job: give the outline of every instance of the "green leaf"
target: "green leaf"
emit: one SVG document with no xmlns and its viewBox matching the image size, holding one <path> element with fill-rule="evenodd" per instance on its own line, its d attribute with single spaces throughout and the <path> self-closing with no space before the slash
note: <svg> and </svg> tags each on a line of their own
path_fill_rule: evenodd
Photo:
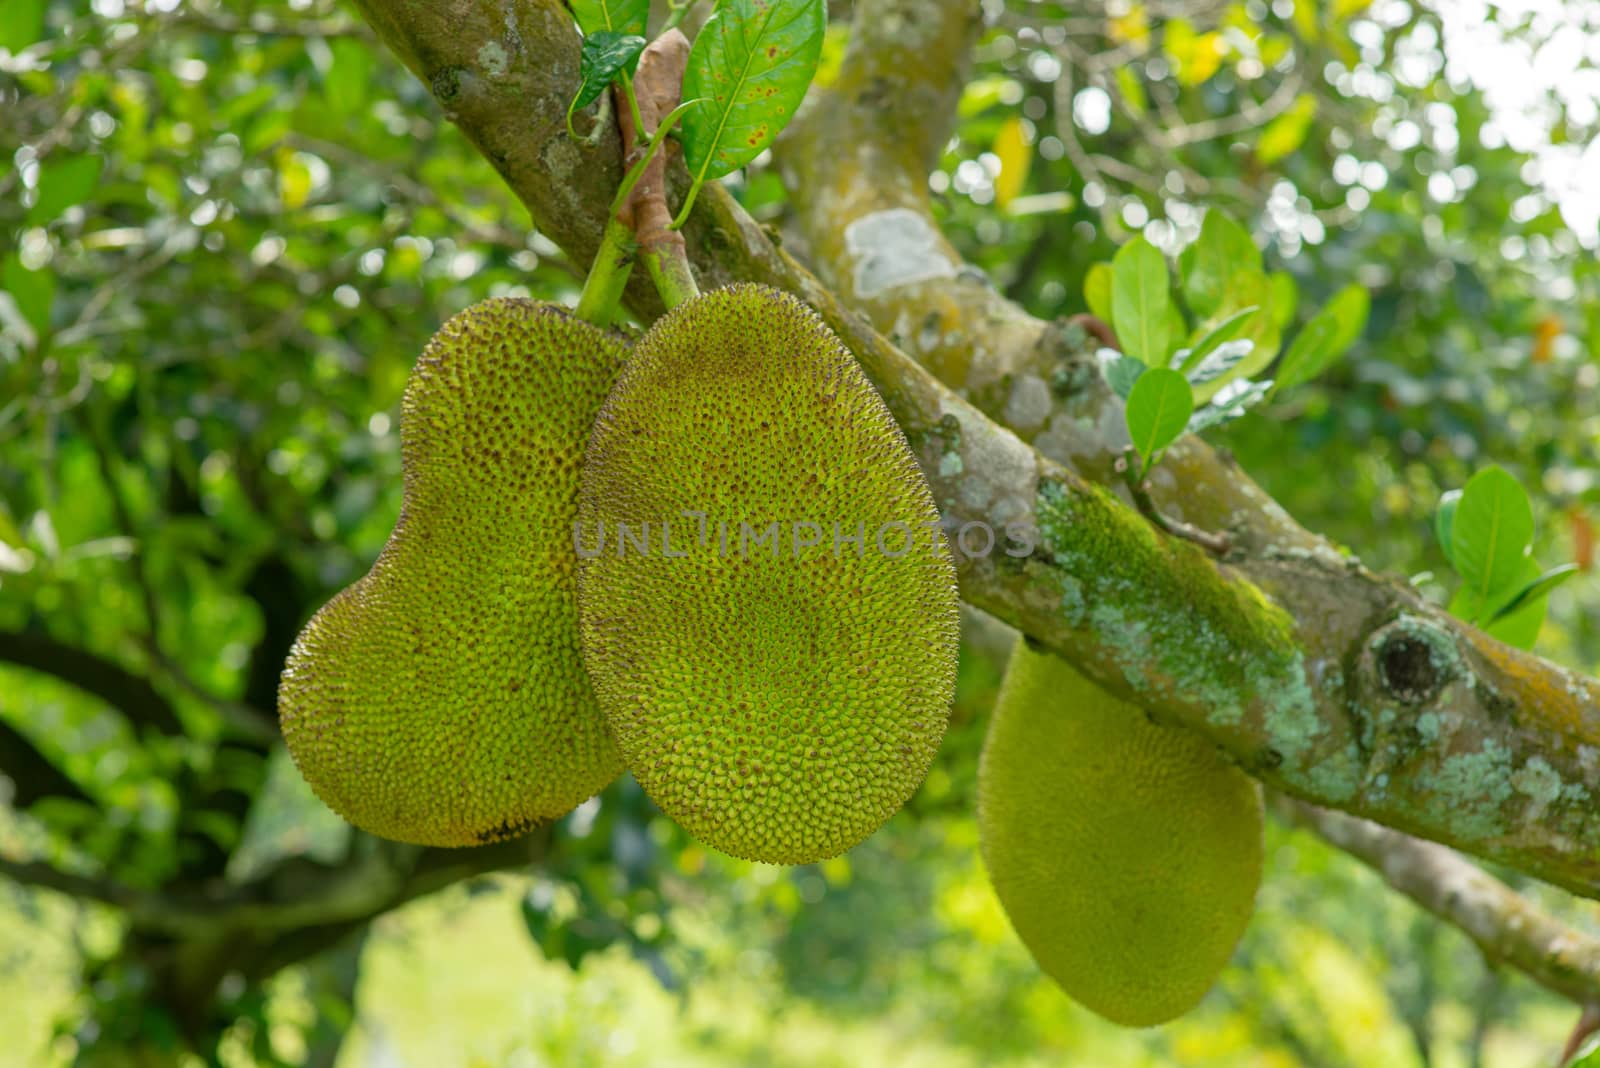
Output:
<svg viewBox="0 0 1600 1068">
<path fill-rule="evenodd" d="M 1091 313 L 1109 325 L 1112 321 L 1112 268 L 1109 262 L 1098 262 L 1091 265 L 1086 273 L 1083 290 L 1086 303 Z"/>
<path fill-rule="evenodd" d="M 1344 352 L 1360 338 L 1365 329 L 1370 310 L 1370 296 L 1363 286 L 1353 283 L 1344 287 L 1333 297 L 1319 314 L 1331 316 L 1339 327 L 1334 340 L 1336 358 Z"/>
<path fill-rule="evenodd" d="M 1510 597 L 1502 596 L 1486 600 L 1467 583 L 1458 588 L 1449 605 L 1449 611 L 1459 618 L 1479 626 L 1488 634 L 1515 647 L 1527 649 L 1535 643 L 1548 608 L 1548 591 L 1522 599 L 1516 607 L 1504 612 L 1497 611 L 1497 603 L 1509 604 Z M 1522 560 L 1518 589 L 1536 584 L 1541 576 L 1540 568 L 1530 556 Z"/>
<path fill-rule="evenodd" d="M 696 37 L 690 52 L 682 99 L 704 101 L 685 115 L 682 140 L 686 165 L 697 183 L 723 177 L 754 159 L 780 132 L 801 104 L 818 64 L 826 27 L 825 0 L 724 0 Z"/>
<path fill-rule="evenodd" d="M 1248 409 L 1258 403 L 1270 393 L 1272 386 L 1271 380 L 1257 382 L 1246 379 L 1239 379 L 1227 384 L 1204 406 L 1198 409 L 1190 419 L 1187 428 L 1189 433 L 1197 433 L 1227 423 L 1244 415 Z"/>
<path fill-rule="evenodd" d="M 102 164 L 99 157 L 82 155 L 58 159 L 52 158 L 41 167 L 38 182 L 38 199 L 28 213 L 29 222 L 46 223 L 59 217 L 65 210 L 86 200 L 93 192 L 100 178 Z"/>
<path fill-rule="evenodd" d="M 373 51 L 368 43 L 352 38 L 338 38 L 330 43 L 332 59 L 324 76 L 324 86 L 328 101 L 334 112 L 343 115 L 353 115 L 363 110 L 366 104 L 368 88 L 372 81 Z"/>
<path fill-rule="evenodd" d="M 1301 384 L 1318 376 L 1352 345 L 1364 330 L 1370 306 L 1370 299 L 1365 289 L 1358 284 L 1351 284 L 1340 290 L 1329 302 L 1297 335 L 1286 353 L 1278 373 L 1278 388 L 1282 389 Z"/>
<path fill-rule="evenodd" d="M 1206 399 L 1224 384 L 1235 379 L 1256 377 L 1272 363 L 1278 351 L 1281 335 L 1273 319 L 1271 283 L 1263 271 L 1247 269 L 1236 274 L 1228 283 L 1217 315 L 1205 320 L 1202 325 L 1209 328 L 1223 317 L 1253 305 L 1261 309 L 1246 319 L 1237 336 L 1252 341 L 1254 345 L 1253 351 L 1226 376 L 1197 389 L 1197 398 Z"/>
<path fill-rule="evenodd" d="M 605 31 L 644 36 L 649 12 L 649 0 L 570 0 L 570 5 L 580 29 L 585 36 Z"/>
<path fill-rule="evenodd" d="M 568 114 L 585 107 L 597 99 L 622 71 L 632 73 L 647 42 L 643 36 L 609 31 L 598 31 L 588 35 L 583 39 L 580 57 L 580 87 L 568 110 Z"/>
<path fill-rule="evenodd" d="M 1135 117 L 1142 117 L 1148 109 L 1148 101 L 1143 85 L 1131 63 L 1117 66 L 1114 74 L 1119 94 L 1123 102 Z"/>
<path fill-rule="evenodd" d="M 1290 107 L 1274 119 L 1263 129 L 1256 146 L 1256 157 L 1262 165 L 1269 165 L 1299 149 L 1309 132 L 1316 110 L 1316 99 L 1313 94 L 1305 93 L 1300 95 Z"/>
<path fill-rule="evenodd" d="M 1021 101 L 1024 95 L 1022 85 L 1014 79 L 1002 76 L 989 76 L 972 79 L 964 88 L 957 105 L 958 117 L 964 119 L 975 117 L 992 107 L 1007 103 L 1014 104 Z"/>
<path fill-rule="evenodd" d="M 1206 212 L 1198 238 L 1183 250 L 1179 258 L 1179 270 L 1184 297 L 1191 312 L 1201 319 L 1210 317 L 1222 310 L 1224 299 L 1236 274 L 1247 271 L 1262 272 L 1262 257 L 1246 229 L 1223 212 L 1213 208 Z"/>
<path fill-rule="evenodd" d="M 1293 276 L 1285 271 L 1274 271 L 1269 276 L 1272 320 L 1280 331 L 1287 329 L 1293 321 L 1298 299 L 1298 288 Z"/>
<path fill-rule="evenodd" d="M 1530 600 L 1548 598 L 1548 594 L 1581 571 L 1576 564 L 1570 563 L 1547 570 L 1529 582 L 1504 604 L 1493 612 L 1490 619 L 1490 624 L 1508 617 L 1524 607 Z M 1537 565 L 1533 569 L 1537 573 Z"/>
<path fill-rule="evenodd" d="M 1199 386 L 1221 378 L 1228 374 L 1243 360 L 1250 354 L 1254 346 L 1250 339 L 1237 339 L 1220 344 L 1197 366 L 1186 372 L 1185 376 L 1192 386 Z"/>
<path fill-rule="evenodd" d="M 1183 433 L 1193 412 L 1193 395 L 1188 381 L 1177 371 L 1167 368 L 1151 368 L 1140 375 L 1127 400 L 1125 416 L 1130 439 L 1148 470 L 1161 452 Z"/>
<path fill-rule="evenodd" d="M 1453 520 L 1462 494 L 1460 489 L 1448 491 L 1441 495 L 1435 515 L 1435 534 L 1447 559 L 1454 566 L 1453 544 L 1452 539 Z"/>
<path fill-rule="evenodd" d="M 1167 353 L 1171 299 L 1168 289 L 1168 271 L 1164 256 L 1141 235 L 1123 246 L 1114 257 L 1112 265 L 1112 324 L 1125 353 L 1153 367 L 1161 366 Z"/>
<path fill-rule="evenodd" d="M 1295 335 L 1278 369 L 1277 388 L 1283 389 L 1304 383 L 1315 377 L 1333 360 L 1332 345 L 1337 329 L 1331 320 L 1319 316 L 1312 319 Z"/>
<path fill-rule="evenodd" d="M 1182 350 L 1182 345 L 1189 332 L 1183 313 L 1177 301 L 1172 298 L 1169 290 L 1167 325 L 1165 333 L 1167 341 L 1165 349 L 1159 358 L 1154 361 L 1157 366 L 1172 366 L 1177 353 Z"/>
<path fill-rule="evenodd" d="M 1486 606 L 1509 586 L 1521 582 L 1533 536 L 1534 524 L 1528 496 L 1518 481 L 1498 466 L 1491 466 L 1480 471 L 1469 480 L 1456 507 L 1451 526 L 1451 555 L 1455 568 Z"/>
<path fill-rule="evenodd" d="M 0 19 L 0 48 L 15 53 L 43 39 L 46 0 L 4 0 L 3 7 L 4 14 Z"/>
<path fill-rule="evenodd" d="M 1119 397 L 1126 401 L 1137 381 L 1147 369 L 1143 362 L 1126 355 L 1119 355 L 1104 365 L 1104 373 L 1107 383 Z"/>
<path fill-rule="evenodd" d="M 25 268 L 14 254 L 5 260 L 0 269 L 0 288 L 10 295 L 23 318 L 40 334 L 47 333 L 55 287 L 54 277 L 46 271 L 31 271 Z"/>
<path fill-rule="evenodd" d="M 1249 306 L 1230 315 L 1211 329 L 1188 351 L 1188 355 L 1182 360 L 1179 369 L 1187 374 L 1200 365 L 1210 353 L 1220 345 L 1233 339 L 1245 326 L 1253 314 L 1260 309 L 1256 306 Z"/>
</svg>

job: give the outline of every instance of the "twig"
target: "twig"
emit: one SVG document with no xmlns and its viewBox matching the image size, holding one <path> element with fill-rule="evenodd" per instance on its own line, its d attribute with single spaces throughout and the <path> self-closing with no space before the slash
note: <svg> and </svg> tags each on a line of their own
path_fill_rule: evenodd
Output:
<svg viewBox="0 0 1600 1068">
<path fill-rule="evenodd" d="M 1113 466 L 1123 477 L 1138 510 L 1157 527 L 1170 535 L 1195 543 L 1216 556 L 1224 556 L 1232 549 L 1232 539 L 1227 533 L 1206 531 L 1186 522 L 1174 519 L 1161 512 L 1151 497 L 1145 471 L 1141 470 L 1137 451 L 1128 445 Z"/>
<path fill-rule="evenodd" d="M 267 19 L 257 16 L 246 18 L 236 18 L 215 14 L 205 14 L 187 10 L 159 19 L 159 26 L 195 30 L 201 32 L 228 35 L 250 35 L 307 38 L 327 38 L 350 37 L 371 41 L 376 37 L 367 25 L 361 21 L 338 18 L 309 19 L 293 21 Z"/>
<path fill-rule="evenodd" d="M 1584 1006 L 1579 1018 L 1568 1038 L 1558 1061 L 1558 1067 L 1569 1063 L 1577 1054 L 1586 1040 L 1600 1030 L 1600 1004 L 1591 1003 Z"/>
</svg>

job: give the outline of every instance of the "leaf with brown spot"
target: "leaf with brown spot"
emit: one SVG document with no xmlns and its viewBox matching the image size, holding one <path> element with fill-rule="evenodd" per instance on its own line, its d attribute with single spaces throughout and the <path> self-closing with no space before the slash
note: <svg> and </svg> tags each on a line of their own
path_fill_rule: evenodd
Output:
<svg viewBox="0 0 1600 1068">
<path fill-rule="evenodd" d="M 704 101 L 686 114 L 683 126 L 684 161 L 697 182 L 718 179 L 747 164 L 772 142 L 802 101 L 818 65 L 826 26 L 825 0 L 727 0 L 702 28 L 691 49 L 684 85 L 684 99 Z"/>
</svg>

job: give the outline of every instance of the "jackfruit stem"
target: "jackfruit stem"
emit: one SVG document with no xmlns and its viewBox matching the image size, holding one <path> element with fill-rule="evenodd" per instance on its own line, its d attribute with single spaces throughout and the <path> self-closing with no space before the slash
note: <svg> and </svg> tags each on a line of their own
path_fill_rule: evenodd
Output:
<svg viewBox="0 0 1600 1068">
<path fill-rule="evenodd" d="M 677 122 L 690 108 L 703 102 L 703 97 L 684 102 L 670 112 L 645 142 L 647 148 L 644 156 L 628 170 L 614 197 L 611 208 L 613 215 L 621 213 L 632 192 L 662 148 Z"/>
<path fill-rule="evenodd" d="M 613 214 L 609 218 L 599 247 L 575 309 L 576 317 L 603 328 L 609 326 L 616 318 L 632 268 L 636 249 L 631 228 Z"/>
<path fill-rule="evenodd" d="M 700 292 L 692 274 L 685 247 L 680 237 L 677 241 L 663 241 L 646 246 L 641 251 L 646 268 L 660 295 L 665 306 L 669 310 L 698 296 Z"/>
</svg>

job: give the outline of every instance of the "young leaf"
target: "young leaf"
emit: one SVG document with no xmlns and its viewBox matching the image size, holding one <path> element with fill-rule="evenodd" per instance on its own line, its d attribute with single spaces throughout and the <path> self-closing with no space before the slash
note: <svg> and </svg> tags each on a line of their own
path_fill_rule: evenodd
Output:
<svg viewBox="0 0 1600 1068">
<path fill-rule="evenodd" d="M 1370 310 L 1370 297 L 1365 287 L 1353 283 L 1344 287 L 1331 298 L 1319 315 L 1330 315 L 1337 324 L 1338 330 L 1334 339 L 1335 355 L 1341 355 L 1360 338 L 1365 329 Z"/>
<path fill-rule="evenodd" d="M 1501 607 L 1494 611 L 1490 618 L 1491 624 L 1507 617 L 1518 611 L 1532 600 L 1545 598 L 1554 590 L 1579 572 L 1578 565 L 1569 563 L 1556 567 L 1544 572 L 1527 584 Z"/>
<path fill-rule="evenodd" d="M 1276 271 L 1269 275 L 1269 280 L 1272 297 L 1271 306 L 1273 321 L 1281 332 L 1292 324 L 1298 300 L 1298 288 L 1293 276 L 1285 271 Z"/>
<path fill-rule="evenodd" d="M 1090 312 L 1109 325 L 1112 321 L 1112 266 L 1106 262 L 1098 262 L 1090 266 L 1086 274 L 1083 287 L 1085 300 Z"/>
<path fill-rule="evenodd" d="M 1108 384 L 1119 397 L 1126 402 L 1135 384 L 1147 368 L 1143 362 L 1126 355 L 1117 354 L 1114 359 L 1104 363 L 1104 375 Z"/>
<path fill-rule="evenodd" d="M 1453 563 L 1475 595 L 1486 605 L 1522 578 L 1534 532 L 1532 511 L 1526 492 L 1514 478 L 1498 466 L 1490 466 L 1476 473 L 1465 486 L 1452 520 L 1451 538 Z"/>
<path fill-rule="evenodd" d="M 1210 402 L 1196 411 L 1189 421 L 1187 429 L 1191 433 L 1197 433 L 1229 422 L 1244 415 L 1248 409 L 1256 404 L 1269 394 L 1272 386 L 1271 380 L 1258 382 L 1245 379 L 1240 379 L 1229 383 L 1217 392 Z"/>
<path fill-rule="evenodd" d="M 992 150 L 1000 164 L 1000 172 L 994 182 L 994 203 L 1003 211 L 1023 192 L 1031 167 L 1034 151 L 1026 135 L 1026 128 L 1020 117 L 1012 116 L 1002 123 L 992 143 Z"/>
<path fill-rule="evenodd" d="M 1530 649 L 1536 640 L 1548 607 L 1548 591 L 1523 599 L 1519 605 L 1507 612 L 1498 612 L 1496 602 L 1503 598 L 1492 598 L 1486 601 L 1470 584 L 1462 583 L 1448 605 L 1451 614 L 1480 627 L 1487 633 L 1501 641 L 1519 648 Z M 1530 556 L 1522 560 L 1518 583 L 1511 588 L 1516 589 L 1538 582 L 1540 569 Z"/>
<path fill-rule="evenodd" d="M 1209 318 L 1222 309 L 1224 297 L 1234 276 L 1243 271 L 1261 272 L 1263 258 L 1246 229 L 1221 211 L 1213 208 L 1206 212 L 1198 238 L 1184 249 L 1179 258 L 1179 269 L 1184 297 L 1190 310 L 1201 319 Z"/>
<path fill-rule="evenodd" d="M 1172 298 L 1169 291 L 1166 337 L 1167 341 L 1164 352 L 1152 362 L 1158 366 L 1169 367 L 1174 365 L 1179 351 L 1184 351 L 1182 347 L 1189 330 L 1183 313 L 1177 301 Z"/>
<path fill-rule="evenodd" d="M 682 135 L 686 165 L 697 184 L 725 176 L 753 159 L 770 144 L 795 113 L 805 95 L 818 64 L 826 28 L 825 0 L 724 0 L 698 34 L 690 51 L 682 98 L 705 100 L 686 114 Z"/>
<path fill-rule="evenodd" d="M 1337 329 L 1331 320 L 1318 316 L 1309 321 L 1294 337 L 1278 368 L 1277 382 L 1279 390 L 1298 385 L 1313 378 L 1332 361 L 1331 345 Z"/>
<path fill-rule="evenodd" d="M 1227 374 L 1247 356 L 1252 352 L 1253 342 L 1248 339 L 1237 339 L 1220 344 L 1197 366 L 1185 373 L 1192 386 L 1199 386 L 1220 378 Z M 1184 363 L 1192 362 L 1192 358 Z"/>
<path fill-rule="evenodd" d="M 1316 99 L 1314 95 L 1307 93 L 1300 95 L 1290 107 L 1274 119 L 1263 129 L 1256 146 L 1256 155 L 1261 164 L 1269 165 L 1297 150 L 1305 140 L 1316 112 Z"/>
<path fill-rule="evenodd" d="M 600 96 L 621 71 L 632 73 L 647 42 L 643 36 L 609 31 L 598 31 L 584 37 L 580 55 L 580 87 L 568 109 L 568 123 L 574 112 L 587 106 Z"/>
<path fill-rule="evenodd" d="M 621 34 L 645 35 L 649 9 L 649 0 L 570 0 L 570 5 L 582 34 L 586 36 L 601 32 L 613 32 Z"/>
<path fill-rule="evenodd" d="M 1435 531 L 1437 539 L 1446 557 L 1454 567 L 1453 545 L 1452 538 L 1453 520 L 1462 494 L 1462 490 L 1456 489 L 1442 494 L 1437 507 L 1435 518 Z"/>
<path fill-rule="evenodd" d="M 1353 284 L 1341 289 L 1318 314 L 1311 319 L 1295 338 L 1284 357 L 1278 373 L 1278 388 L 1282 389 L 1301 384 L 1314 378 L 1325 370 L 1359 337 L 1365 326 L 1371 300 L 1363 287 Z"/>
<path fill-rule="evenodd" d="M 1236 335 L 1250 323 L 1250 316 L 1261 310 L 1253 304 L 1246 308 L 1241 308 L 1205 333 L 1178 365 L 1178 369 L 1186 374 L 1199 366 L 1201 361 L 1211 354 L 1214 349 L 1225 341 L 1232 341 Z"/>
<path fill-rule="evenodd" d="M 1125 416 L 1130 438 L 1147 471 L 1163 450 L 1184 432 L 1193 411 L 1193 398 L 1189 383 L 1179 372 L 1166 368 L 1150 368 L 1140 375 L 1127 400 Z"/>
<path fill-rule="evenodd" d="M 1123 246 L 1114 257 L 1112 265 L 1112 297 L 1113 325 L 1124 352 L 1152 367 L 1161 366 L 1167 353 L 1170 303 L 1166 261 L 1162 254 L 1141 235 Z"/>
</svg>

